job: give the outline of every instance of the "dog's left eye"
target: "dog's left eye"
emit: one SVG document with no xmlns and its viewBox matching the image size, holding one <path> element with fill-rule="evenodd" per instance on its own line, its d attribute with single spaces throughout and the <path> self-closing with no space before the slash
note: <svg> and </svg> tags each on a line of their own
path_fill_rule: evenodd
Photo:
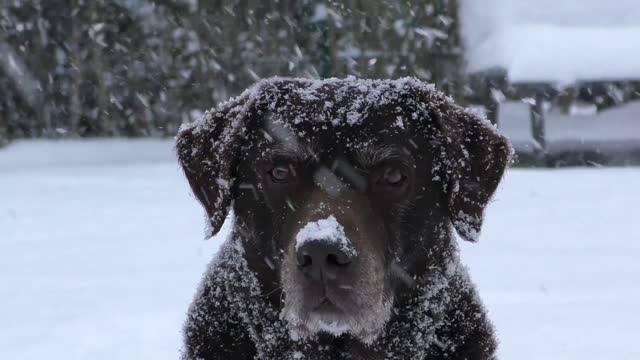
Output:
<svg viewBox="0 0 640 360">
<path fill-rule="evenodd" d="M 397 186 L 401 184 L 405 181 L 406 177 L 406 175 L 400 170 L 396 168 L 387 168 L 384 172 L 382 177 L 382 181 L 387 185 L 393 186 Z"/>
<path fill-rule="evenodd" d="M 272 181 L 276 182 L 280 182 L 280 183 L 289 181 L 288 180 L 291 175 L 291 170 L 286 166 L 276 166 L 270 170 L 269 173 L 271 177 Z"/>
</svg>

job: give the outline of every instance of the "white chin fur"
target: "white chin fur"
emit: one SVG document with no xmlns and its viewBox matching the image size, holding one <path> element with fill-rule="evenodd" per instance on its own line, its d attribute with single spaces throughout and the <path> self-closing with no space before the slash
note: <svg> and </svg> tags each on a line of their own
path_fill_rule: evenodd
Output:
<svg viewBox="0 0 640 360">
<path fill-rule="evenodd" d="M 354 320 L 344 319 L 342 316 L 330 314 L 322 314 L 312 313 L 303 321 L 297 316 L 289 312 L 283 314 L 283 319 L 289 322 L 290 326 L 290 334 L 292 339 L 296 340 L 320 333 L 327 333 L 335 336 L 339 336 L 348 333 L 367 344 L 371 343 L 379 336 L 382 327 L 376 329 L 370 328 L 366 328 L 362 326 Z"/>
<path fill-rule="evenodd" d="M 352 332 L 353 328 L 349 322 L 345 321 L 338 316 L 325 314 L 321 315 L 312 313 L 306 323 L 305 326 L 311 333 L 324 332 L 331 334 L 335 336 L 339 336 L 345 333 Z"/>
</svg>

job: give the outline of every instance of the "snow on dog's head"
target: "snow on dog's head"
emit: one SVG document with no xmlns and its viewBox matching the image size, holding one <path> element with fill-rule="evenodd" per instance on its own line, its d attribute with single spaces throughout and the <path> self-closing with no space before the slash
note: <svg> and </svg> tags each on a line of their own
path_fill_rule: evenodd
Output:
<svg viewBox="0 0 640 360">
<path fill-rule="evenodd" d="M 381 334 L 391 317 L 393 301 L 406 295 L 417 279 L 426 278 L 440 267 L 449 255 L 451 226 L 466 240 L 476 240 L 483 218 L 483 211 L 496 187 L 509 157 L 509 144 L 488 124 L 427 84 L 414 79 L 370 80 L 349 78 L 317 81 L 305 79 L 268 79 L 206 114 L 200 122 L 181 128 L 177 141 L 179 159 L 194 193 L 206 209 L 212 232 L 218 231 L 231 208 L 238 218 L 234 233 L 242 238 L 244 248 L 253 268 L 263 272 L 259 277 L 264 283 L 273 304 L 282 307 L 281 314 L 297 335 L 305 336 L 323 332 L 339 335 L 346 332 L 368 343 Z"/>
</svg>

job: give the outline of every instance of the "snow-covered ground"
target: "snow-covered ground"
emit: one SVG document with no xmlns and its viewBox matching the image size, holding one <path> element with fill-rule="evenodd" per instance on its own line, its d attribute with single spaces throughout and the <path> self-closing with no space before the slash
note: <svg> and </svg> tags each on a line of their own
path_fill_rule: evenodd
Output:
<svg viewBox="0 0 640 360">
<path fill-rule="evenodd" d="M 0 348 L 0 359 L 176 359 L 180 341 L 180 326 L 203 269 L 222 239 L 202 242 L 202 211 L 193 199 L 173 157 L 169 141 L 81 141 L 75 142 L 22 142 L 0 150 Z M 468 264 L 497 327 L 501 341 L 501 359 L 639 359 L 640 319 L 640 238 L 637 203 L 640 198 L 640 168 L 610 168 L 604 169 L 510 170 L 489 210 L 481 242 L 463 245 L 463 260 Z"/>
</svg>

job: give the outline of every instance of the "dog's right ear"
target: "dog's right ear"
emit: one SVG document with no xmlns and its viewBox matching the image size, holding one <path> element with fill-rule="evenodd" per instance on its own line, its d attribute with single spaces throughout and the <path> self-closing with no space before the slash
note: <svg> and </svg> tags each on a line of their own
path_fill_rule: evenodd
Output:
<svg viewBox="0 0 640 360">
<path fill-rule="evenodd" d="M 178 159 L 193 192 L 206 211 L 210 225 L 207 237 L 212 236 L 219 231 L 232 205 L 233 196 L 232 191 L 234 180 L 234 170 L 240 153 L 241 141 L 243 136 L 246 113 L 244 109 L 246 101 L 240 97 L 225 103 L 219 108 L 208 111 L 200 121 L 182 127 L 176 138 L 176 147 Z"/>
</svg>

